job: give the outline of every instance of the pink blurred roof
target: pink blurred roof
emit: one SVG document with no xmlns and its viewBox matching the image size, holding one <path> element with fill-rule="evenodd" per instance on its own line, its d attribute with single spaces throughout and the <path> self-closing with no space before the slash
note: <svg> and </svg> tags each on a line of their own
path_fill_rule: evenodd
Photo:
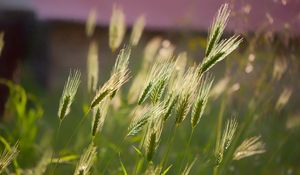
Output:
<svg viewBox="0 0 300 175">
<path fill-rule="evenodd" d="M 210 24 L 213 17 L 220 5 L 227 1 L 215 0 L 120 0 L 116 1 L 108 0 L 32 0 L 39 17 L 43 19 L 69 20 L 85 22 L 89 12 L 93 8 L 97 9 L 98 19 L 98 23 L 102 25 L 107 25 L 111 14 L 113 3 L 118 3 L 123 7 L 128 24 L 132 24 L 136 17 L 141 14 L 145 14 L 147 19 L 147 27 L 154 28 L 180 28 L 188 26 L 196 29 L 205 30 Z M 248 30 L 255 30 L 255 29 L 268 21 L 273 21 L 272 27 L 277 30 L 281 30 L 288 23 L 292 29 L 299 33 L 300 25 L 300 0 L 254 0 L 234 1 L 231 2 L 238 2 L 231 4 L 235 12 L 239 12 L 232 19 L 229 25 L 230 29 L 241 28 Z M 250 10 L 248 14 L 242 12 Z"/>
</svg>

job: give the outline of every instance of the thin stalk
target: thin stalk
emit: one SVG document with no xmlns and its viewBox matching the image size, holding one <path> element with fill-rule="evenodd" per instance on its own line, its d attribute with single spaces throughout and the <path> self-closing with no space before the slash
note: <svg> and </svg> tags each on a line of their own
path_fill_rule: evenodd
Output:
<svg viewBox="0 0 300 175">
<path fill-rule="evenodd" d="M 174 141 L 176 133 L 176 131 L 178 127 L 174 124 L 172 128 L 172 131 L 169 136 L 168 141 L 168 146 L 166 151 L 163 157 L 163 159 L 160 165 L 161 165 L 161 167 L 163 170 L 166 163 L 167 163 L 169 154 L 171 147 L 171 146 Z"/>
<path fill-rule="evenodd" d="M 222 131 L 222 126 L 223 118 L 224 114 L 225 106 L 226 97 L 225 96 L 222 100 L 220 110 L 218 116 L 217 124 L 216 133 L 217 134 L 216 143 L 215 149 L 217 149 L 217 148 L 220 143 Z M 217 164 L 213 169 L 213 175 L 218 175 L 219 173 L 219 167 Z"/>
<path fill-rule="evenodd" d="M 55 146 L 58 141 L 58 137 L 61 129 L 62 121 L 61 119 L 59 122 L 59 125 L 55 132 L 54 143 L 54 148 Z M 55 149 L 54 149 L 51 156 L 50 163 L 51 165 L 53 163 L 53 159 L 55 154 Z"/>
<path fill-rule="evenodd" d="M 213 175 L 218 175 L 219 173 L 219 166 L 215 166 L 213 169 Z"/>
<path fill-rule="evenodd" d="M 105 172 L 109 166 L 113 159 L 112 155 L 108 160 L 107 162 L 108 162 L 104 168 L 103 171 L 104 172 L 100 174 L 105 174 Z M 118 146 L 118 147 L 122 148 L 125 141 L 127 137 L 125 136 L 122 141 Z M 120 151 L 116 154 L 118 154 L 118 156 L 122 154 L 121 153 Z"/>
<path fill-rule="evenodd" d="M 149 129 L 147 126 L 146 130 L 143 135 L 142 142 L 140 144 L 139 148 L 141 151 L 144 144 L 148 130 Z M 139 161 L 139 157 L 138 156 L 135 162 L 134 174 L 137 174 L 137 170 L 140 159 Z"/>
<path fill-rule="evenodd" d="M 225 106 L 226 97 L 225 96 L 222 100 L 220 110 L 218 116 L 217 124 L 216 133 L 217 137 L 216 138 L 216 148 L 219 145 L 221 137 L 222 131 L 222 126 L 223 118 L 224 114 Z"/>
<path fill-rule="evenodd" d="M 188 141 L 188 142 L 185 149 L 184 154 L 184 156 L 181 162 L 181 163 L 180 167 L 179 172 L 182 172 L 182 169 L 184 165 L 186 157 L 188 153 L 188 151 L 190 147 L 191 140 L 193 136 L 194 130 L 196 128 L 192 128 Z M 187 158 L 189 159 L 189 155 Z"/>
<path fill-rule="evenodd" d="M 73 138 L 77 132 L 75 132 L 80 130 L 78 129 L 82 126 L 90 111 L 90 108 L 87 113 L 85 115 L 80 121 L 76 127 L 75 130 L 73 130 L 72 134 L 69 138 L 65 145 L 62 147 L 64 148 L 68 146 Z M 52 175 L 53 175 L 56 169 L 58 164 L 59 164 L 60 159 L 60 155 L 58 153 L 58 159 L 54 166 L 53 170 L 51 174 Z M 59 126 L 59 131 L 60 129 L 60 124 Z"/>
<path fill-rule="evenodd" d="M 133 174 L 136 175 L 139 173 L 138 168 L 141 161 L 142 161 L 141 167 L 142 166 L 143 168 L 144 163 L 144 159 L 145 161 L 144 157 L 141 159 L 137 159 L 137 161 L 136 161 Z M 147 164 L 146 166 L 148 166 Z"/>
</svg>

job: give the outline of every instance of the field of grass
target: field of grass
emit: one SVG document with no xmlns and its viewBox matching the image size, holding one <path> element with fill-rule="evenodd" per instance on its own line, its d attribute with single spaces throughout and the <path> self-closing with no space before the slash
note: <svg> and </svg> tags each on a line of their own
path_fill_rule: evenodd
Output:
<svg viewBox="0 0 300 175">
<path fill-rule="evenodd" d="M 136 70 L 130 70 L 131 58 L 135 52 L 145 25 L 144 16 L 138 17 L 128 41 L 124 41 L 125 27 L 125 17 L 120 7 L 114 6 L 113 13 L 108 33 L 110 50 L 117 56 L 107 78 L 99 77 L 99 63 L 97 42 L 93 38 L 95 23 L 95 13 L 91 13 L 86 25 L 86 35 L 91 41 L 87 58 L 87 73 L 71 67 L 64 84 L 55 94 L 37 93 L 18 84 L 2 79 L 0 83 L 10 88 L 10 94 L 3 120 L 0 124 L 0 174 L 46 175 L 69 174 L 81 175 L 92 174 L 98 175 L 105 174 L 144 174 L 148 175 L 167 174 L 215 174 L 278 174 L 287 175 L 300 174 L 300 148 L 298 144 L 300 137 L 300 119 L 297 102 L 299 85 L 299 41 L 281 42 L 285 34 L 271 37 L 263 32 L 242 35 L 234 34 L 227 36 L 222 35 L 231 13 L 228 4 L 223 4 L 212 21 L 208 39 L 201 38 L 190 42 L 199 42 L 203 47 L 204 54 L 201 62 L 195 62 L 189 56 L 189 51 L 177 53 L 172 44 L 161 36 L 153 38 L 145 45 L 139 66 Z M 6 43 L 0 41 L 0 55 L 1 47 Z"/>
</svg>

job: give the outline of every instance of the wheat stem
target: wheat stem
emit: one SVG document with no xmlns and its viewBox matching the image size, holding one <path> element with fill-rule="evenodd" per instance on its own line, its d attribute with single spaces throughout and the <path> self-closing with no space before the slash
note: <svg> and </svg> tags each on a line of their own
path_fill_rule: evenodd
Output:
<svg viewBox="0 0 300 175">
<path fill-rule="evenodd" d="M 108 162 L 103 169 L 103 172 L 100 174 L 105 174 L 106 171 L 110 164 L 113 159 L 113 156 L 112 156 L 108 159 L 107 163 Z M 123 148 L 123 145 L 127 137 L 126 135 L 125 135 L 122 140 L 120 144 L 118 145 L 117 146 L 121 148 L 122 146 Z M 118 152 L 117 155 L 121 155 L 121 152 Z"/>
<path fill-rule="evenodd" d="M 222 100 L 219 113 L 218 116 L 217 122 L 216 135 L 216 145 L 217 147 L 220 143 L 222 131 L 222 125 L 224 113 L 225 107 L 225 96 Z"/>
<path fill-rule="evenodd" d="M 213 171 L 213 175 L 218 175 L 219 173 L 219 166 L 214 166 Z"/>
<path fill-rule="evenodd" d="M 146 134 L 147 134 L 149 128 L 147 127 L 145 132 L 143 133 L 142 142 L 140 142 L 139 149 L 141 150 L 144 144 L 146 138 Z M 139 155 L 135 161 L 134 169 L 134 173 L 132 174 L 137 174 L 137 172 L 138 164 L 140 160 L 139 159 Z"/>
<path fill-rule="evenodd" d="M 143 133 L 142 142 L 140 142 L 139 149 L 141 150 L 144 144 L 148 130 L 149 130 L 149 127 L 147 127 L 145 132 Z M 136 175 L 137 173 L 138 168 L 138 164 L 140 160 L 139 161 L 139 157 L 138 156 L 135 162 L 134 171 L 133 175 L 134 173 Z"/>
<path fill-rule="evenodd" d="M 63 147 L 64 148 L 66 148 L 70 143 L 77 132 L 78 130 L 79 132 L 79 128 L 82 126 L 90 111 L 90 108 L 87 113 L 85 115 L 80 121 L 73 131 L 71 135 L 68 140 Z M 61 158 L 59 154 L 58 155 L 58 159 L 55 165 L 51 174 L 52 175 L 53 175 L 57 167 L 57 165 L 58 165 Z"/>
<path fill-rule="evenodd" d="M 182 169 L 184 165 L 186 157 L 186 155 L 188 159 L 190 157 L 188 156 L 187 156 L 189 148 L 190 148 L 191 139 L 192 139 L 194 132 L 194 128 L 192 128 L 188 141 L 188 142 L 185 149 L 184 154 L 184 156 L 181 162 L 180 168 L 179 172 L 182 172 Z"/>
<path fill-rule="evenodd" d="M 55 148 L 55 144 L 58 143 L 58 139 L 61 128 L 62 122 L 62 120 L 59 120 L 59 125 L 55 132 L 54 142 L 54 146 Z M 53 159 L 55 154 L 55 150 L 53 150 L 50 161 L 50 165 L 51 164 L 53 163 Z"/>
<path fill-rule="evenodd" d="M 171 150 L 171 147 L 175 139 L 176 132 L 178 127 L 174 124 L 171 130 L 173 131 L 169 134 L 168 139 L 168 146 L 166 151 L 163 157 L 163 159 L 160 165 L 161 165 L 162 171 L 164 168 L 166 163 L 167 163 L 170 150 Z"/>
</svg>

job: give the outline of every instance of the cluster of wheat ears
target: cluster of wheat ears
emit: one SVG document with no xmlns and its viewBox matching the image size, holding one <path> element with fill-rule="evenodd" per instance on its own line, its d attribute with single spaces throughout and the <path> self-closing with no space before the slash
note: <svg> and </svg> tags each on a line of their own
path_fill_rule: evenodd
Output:
<svg viewBox="0 0 300 175">
<path fill-rule="evenodd" d="M 177 130 L 190 115 L 191 136 L 187 140 L 187 151 L 194 132 L 204 113 L 213 82 L 213 76 L 208 72 L 214 65 L 224 59 L 237 48 L 242 41 L 242 36 L 236 35 L 226 39 L 221 38 L 230 15 L 230 10 L 228 4 L 224 4 L 220 8 L 215 17 L 211 26 L 204 58 L 201 63 L 188 65 L 186 53 L 182 53 L 177 56 L 173 55 L 173 49 L 168 42 L 164 41 L 164 48 L 160 48 L 161 38 L 153 38 L 146 47 L 142 68 L 135 77 L 128 93 L 128 101 L 136 106 L 132 109 L 132 118 L 126 135 L 123 139 L 123 143 L 130 137 L 141 134 L 142 138 L 138 147 L 134 147 L 146 162 L 144 169 L 144 174 L 167 174 L 171 167 L 168 163 L 169 153 Z M 90 102 L 89 109 L 81 121 L 91 114 L 93 118 L 91 125 L 90 143 L 81 155 L 74 171 L 74 175 L 84 175 L 89 174 L 97 155 L 97 146 L 94 141 L 104 126 L 107 113 L 112 102 L 120 94 L 122 86 L 132 77 L 128 67 L 132 49 L 138 44 L 145 25 L 145 18 L 142 16 L 137 19 L 133 27 L 129 42 L 120 50 L 110 76 L 104 84 L 98 87 L 98 64 L 97 45 L 91 41 L 87 62 L 87 85 L 89 94 L 94 94 Z M 58 130 L 63 121 L 71 112 L 72 104 L 75 99 L 77 90 L 81 81 L 81 71 L 77 69 L 71 71 L 65 84 L 59 104 L 58 115 L 60 122 Z M 214 163 L 214 173 L 218 175 L 218 167 L 222 163 L 224 155 L 229 148 L 238 128 L 237 118 L 233 117 L 227 121 L 220 137 L 217 141 L 212 159 Z M 125 18 L 122 9 L 115 4 L 109 28 L 109 46 L 113 52 L 117 51 L 123 41 L 125 33 Z M 246 139 L 235 149 L 232 159 L 236 160 L 265 152 L 265 146 L 258 135 Z M 161 136 L 167 122 L 173 122 L 172 136 L 168 138 L 168 145 L 158 163 L 153 159 L 159 147 Z M 13 149 L 3 152 L 0 159 L 0 169 L 3 170 L 18 154 L 17 144 Z M 196 161 L 196 158 L 188 164 L 189 157 L 184 155 L 180 169 L 177 173 L 187 175 Z M 87 36 L 93 36 L 96 14 L 92 11 L 87 21 L 86 30 Z M 60 159 L 54 159 L 55 153 L 53 153 L 50 161 L 40 166 L 45 167 L 49 163 L 59 163 Z M 121 162 L 122 173 L 127 174 L 126 168 Z M 142 174 L 135 168 L 131 174 Z M 45 171 L 45 168 L 40 168 L 40 172 Z M 56 173 L 54 167 L 52 173 Z"/>
</svg>

